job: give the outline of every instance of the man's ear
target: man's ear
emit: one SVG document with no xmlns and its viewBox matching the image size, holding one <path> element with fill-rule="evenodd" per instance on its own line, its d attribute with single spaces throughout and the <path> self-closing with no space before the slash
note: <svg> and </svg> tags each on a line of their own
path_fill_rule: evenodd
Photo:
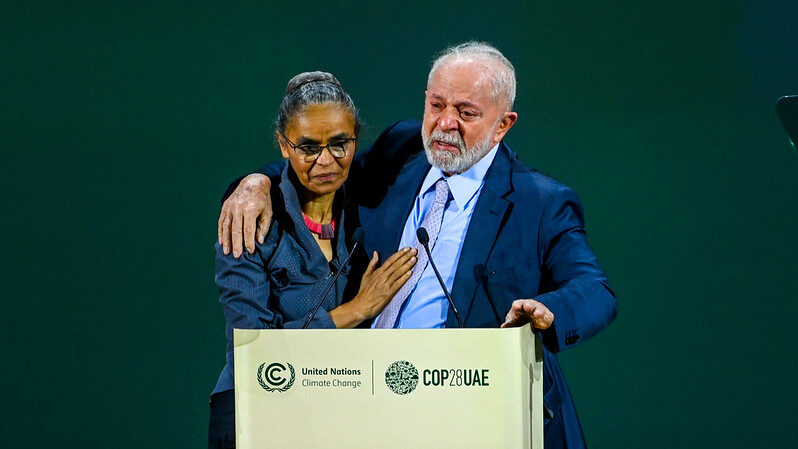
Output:
<svg viewBox="0 0 798 449">
<path fill-rule="evenodd" d="M 509 130 L 515 123 L 517 121 L 518 115 L 516 112 L 510 111 L 512 112 L 505 112 L 496 129 L 494 136 L 494 143 L 497 143 L 501 141 Z"/>
</svg>

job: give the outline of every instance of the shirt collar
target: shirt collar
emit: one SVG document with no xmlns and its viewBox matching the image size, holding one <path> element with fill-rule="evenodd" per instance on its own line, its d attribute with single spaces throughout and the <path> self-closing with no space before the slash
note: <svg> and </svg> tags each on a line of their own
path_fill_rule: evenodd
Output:
<svg viewBox="0 0 798 449">
<path fill-rule="evenodd" d="M 497 144 L 484 156 L 475 164 L 465 172 L 450 176 L 446 179 L 455 202 L 460 210 L 464 208 L 466 204 L 475 194 L 481 186 L 485 176 L 493 161 L 496 155 L 499 144 Z M 420 197 L 430 190 L 440 178 L 445 177 L 439 168 L 432 166 L 422 184 L 419 196 Z"/>
</svg>

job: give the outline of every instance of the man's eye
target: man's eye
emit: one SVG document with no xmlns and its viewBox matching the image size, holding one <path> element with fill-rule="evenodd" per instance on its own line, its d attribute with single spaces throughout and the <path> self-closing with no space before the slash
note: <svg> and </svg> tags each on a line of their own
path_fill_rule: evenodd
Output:
<svg viewBox="0 0 798 449">
<path fill-rule="evenodd" d="M 462 116 L 470 118 L 472 117 L 476 117 L 477 114 L 471 111 L 465 110 L 460 112 Z"/>
<path fill-rule="evenodd" d="M 441 103 L 434 102 L 429 105 L 434 109 L 440 109 L 442 107 Z"/>
</svg>

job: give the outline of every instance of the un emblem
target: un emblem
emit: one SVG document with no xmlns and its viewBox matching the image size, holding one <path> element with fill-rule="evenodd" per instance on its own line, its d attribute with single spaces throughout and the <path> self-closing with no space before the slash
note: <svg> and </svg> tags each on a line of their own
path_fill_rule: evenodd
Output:
<svg viewBox="0 0 798 449">
<path fill-rule="evenodd" d="M 282 392 L 287 391 L 293 384 L 295 380 L 295 373 L 294 369 L 290 363 L 283 364 L 275 362 L 266 366 L 266 362 L 260 365 L 257 372 L 257 378 L 259 383 L 263 389 L 269 392 L 277 391 Z"/>
<path fill-rule="evenodd" d="M 395 393 L 400 395 L 404 395 L 414 391 L 417 386 L 419 378 L 418 372 L 414 365 L 407 361 L 396 361 L 388 367 L 385 373 L 385 381 L 387 386 Z"/>
</svg>

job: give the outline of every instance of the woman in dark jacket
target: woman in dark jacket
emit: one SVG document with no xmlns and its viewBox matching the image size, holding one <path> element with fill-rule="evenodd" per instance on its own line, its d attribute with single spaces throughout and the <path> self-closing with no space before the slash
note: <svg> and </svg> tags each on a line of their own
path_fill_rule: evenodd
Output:
<svg viewBox="0 0 798 449">
<path fill-rule="evenodd" d="M 252 254 L 245 253 L 239 259 L 224 255 L 220 244 L 216 245 L 216 279 L 226 320 L 227 350 L 226 363 L 211 397 L 211 414 L 209 436 L 209 448 L 235 448 L 232 329 L 301 328 L 318 301 L 332 273 L 343 268 L 342 274 L 309 324 L 311 328 L 352 328 L 377 315 L 409 277 L 416 258 L 415 250 L 404 248 L 389 258 L 378 269 L 376 252 L 360 280 L 359 291 L 345 303 L 344 288 L 352 275 L 342 263 L 348 253 L 345 228 L 349 226 L 345 212 L 343 187 L 356 149 L 360 124 L 357 111 L 350 97 L 331 73 L 309 72 L 295 76 L 288 84 L 277 121 L 276 134 L 282 155 L 290 162 L 283 171 L 279 189 L 273 189 L 274 220 L 265 239 Z"/>
</svg>

